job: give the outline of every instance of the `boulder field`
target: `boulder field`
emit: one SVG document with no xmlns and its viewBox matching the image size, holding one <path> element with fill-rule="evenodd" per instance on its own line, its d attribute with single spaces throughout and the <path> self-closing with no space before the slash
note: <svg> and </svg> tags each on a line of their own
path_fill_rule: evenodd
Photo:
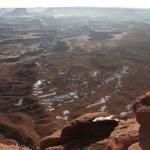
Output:
<svg viewBox="0 0 150 150">
<path fill-rule="evenodd" d="M 141 96 L 136 98 L 132 105 L 134 113 L 135 113 L 135 117 L 126 120 L 120 119 L 115 116 L 102 112 L 89 113 L 78 117 L 65 125 L 62 129 L 57 131 L 50 135 L 41 139 L 36 149 L 37 150 L 149 150 L 150 146 L 150 92 L 148 92 Z M 26 147 L 19 147 L 16 140 L 9 139 L 0 143 L 0 150 L 31 150 Z"/>
</svg>

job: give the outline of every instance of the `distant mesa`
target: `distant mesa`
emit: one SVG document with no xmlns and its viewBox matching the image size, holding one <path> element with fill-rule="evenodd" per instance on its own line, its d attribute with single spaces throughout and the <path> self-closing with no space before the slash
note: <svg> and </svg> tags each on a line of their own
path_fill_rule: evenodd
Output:
<svg viewBox="0 0 150 150">
<path fill-rule="evenodd" d="M 0 11 L 0 16 L 2 16 L 9 13 L 15 9 L 12 8 L 1 8 Z"/>
<path fill-rule="evenodd" d="M 7 16 L 24 16 L 28 15 L 28 12 L 26 8 L 17 8 L 7 14 Z"/>
</svg>

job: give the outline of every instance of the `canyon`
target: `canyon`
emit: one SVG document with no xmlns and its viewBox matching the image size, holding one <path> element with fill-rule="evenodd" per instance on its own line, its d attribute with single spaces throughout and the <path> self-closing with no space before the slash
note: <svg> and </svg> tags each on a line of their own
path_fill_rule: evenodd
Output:
<svg viewBox="0 0 150 150">
<path fill-rule="evenodd" d="M 87 150 L 107 149 L 120 150 L 128 149 L 129 150 L 147 150 L 149 138 L 147 134 L 150 129 L 141 127 L 149 126 L 149 93 L 136 99 L 135 98 L 150 90 L 150 61 L 149 57 L 150 53 L 150 30 L 148 10 L 137 10 L 119 9 L 77 8 L 71 9 L 63 8 L 23 9 L 0 9 L 0 110 L 0 149 L 4 150 L 8 149 L 13 150 L 17 149 L 28 150 L 28 149 L 37 150 L 63 149 L 76 150 L 80 149 Z M 139 108 L 142 104 L 145 108 Z"/>
</svg>

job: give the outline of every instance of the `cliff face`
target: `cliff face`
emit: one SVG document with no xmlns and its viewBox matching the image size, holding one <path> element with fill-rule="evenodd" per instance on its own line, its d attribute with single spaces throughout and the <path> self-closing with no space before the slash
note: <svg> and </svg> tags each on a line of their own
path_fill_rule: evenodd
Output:
<svg viewBox="0 0 150 150">
<path fill-rule="evenodd" d="M 150 144 L 150 91 L 144 95 L 137 98 L 133 103 L 133 109 L 135 113 L 136 118 L 126 120 L 122 120 L 112 115 L 105 113 L 99 112 L 86 114 L 75 119 L 69 123 L 64 126 L 61 130 L 57 131 L 51 135 L 42 139 L 41 140 L 39 146 L 36 150 L 78 150 L 82 149 L 87 150 L 149 150 Z M 14 146 L 18 144 L 15 140 L 7 139 L 3 141 L 1 139 L 0 148 L 2 150 L 30 150 L 25 147 Z M 24 135 L 23 139 L 26 139 L 26 135 Z"/>
</svg>

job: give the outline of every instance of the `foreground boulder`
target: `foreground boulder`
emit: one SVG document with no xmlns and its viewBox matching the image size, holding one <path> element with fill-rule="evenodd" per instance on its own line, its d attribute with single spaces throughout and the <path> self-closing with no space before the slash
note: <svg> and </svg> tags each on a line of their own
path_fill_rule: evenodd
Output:
<svg viewBox="0 0 150 150">
<path fill-rule="evenodd" d="M 88 114 L 80 117 L 74 120 L 69 124 L 64 127 L 61 133 L 61 136 L 65 138 L 74 139 L 78 137 L 95 137 L 93 136 L 105 137 L 109 136 L 109 134 L 113 131 L 114 127 L 116 127 L 118 123 L 115 119 L 109 119 L 108 114 L 100 113 L 94 113 L 92 114 Z"/>
<path fill-rule="evenodd" d="M 109 136 L 110 134 L 118 124 L 118 120 L 114 118 L 112 117 L 114 116 L 109 116 L 108 114 L 100 112 L 96 112 L 98 113 L 91 113 L 81 116 L 69 123 L 60 131 L 58 131 L 53 134 L 52 135 L 41 140 L 40 144 L 41 150 L 43 150 L 47 148 L 47 147 L 51 147 L 59 145 L 64 145 L 70 143 L 70 142 L 78 140 L 78 142 L 86 139 L 88 142 L 88 139 L 98 138 L 102 138 L 101 139 Z"/>
<path fill-rule="evenodd" d="M 111 150 L 149 150 L 150 148 L 150 92 L 147 92 L 147 93 L 137 98 L 136 99 L 133 103 L 133 109 L 135 113 L 136 117 L 136 119 L 129 119 L 126 121 L 121 121 L 119 124 L 112 133 L 109 139 L 109 140 L 108 144 Z"/>
<path fill-rule="evenodd" d="M 150 92 L 148 92 L 144 95 L 139 97 L 134 101 L 133 105 L 133 109 L 135 113 L 136 117 L 136 118 L 138 122 L 142 127 L 149 126 L 150 126 Z"/>
<path fill-rule="evenodd" d="M 89 145 L 87 149 L 90 150 L 108 150 L 109 149 L 108 144 L 108 139 L 106 139 L 98 141 L 93 144 Z"/>
<path fill-rule="evenodd" d="M 108 141 L 109 149 L 112 150 L 127 150 L 128 147 L 132 144 L 139 141 L 140 138 L 139 133 L 140 126 L 136 121 L 136 119 L 130 119 L 126 121 L 120 121 L 119 124 L 111 134 Z"/>
</svg>

